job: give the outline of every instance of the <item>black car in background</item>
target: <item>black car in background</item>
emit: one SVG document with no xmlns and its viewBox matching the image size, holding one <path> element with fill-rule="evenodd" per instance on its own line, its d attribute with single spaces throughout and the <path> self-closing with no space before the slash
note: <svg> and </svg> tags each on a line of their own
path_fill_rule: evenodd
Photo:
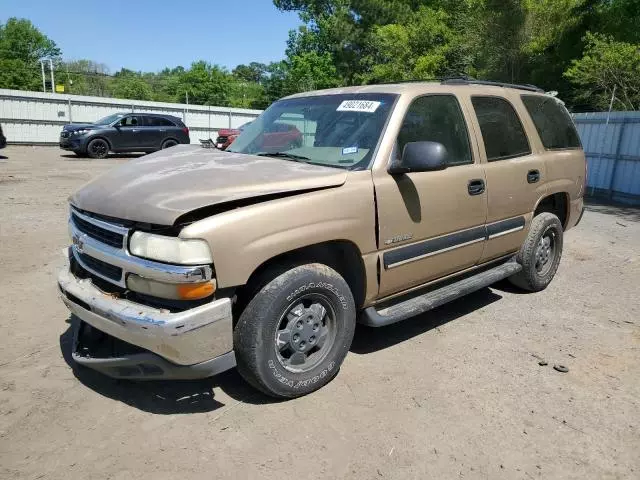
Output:
<svg viewBox="0 0 640 480">
<path fill-rule="evenodd" d="M 179 117 L 162 114 L 140 113 L 118 113 L 106 117 L 91 124 L 70 124 L 63 127 L 59 140 L 60 148 L 72 151 L 80 156 L 87 155 L 92 158 L 105 158 L 109 152 L 151 152 L 171 147 L 178 144 L 190 144 L 189 130 Z"/>
<path fill-rule="evenodd" d="M 0 149 L 5 147 L 6 145 L 6 138 L 3 134 L 2 127 L 0 124 Z"/>
</svg>

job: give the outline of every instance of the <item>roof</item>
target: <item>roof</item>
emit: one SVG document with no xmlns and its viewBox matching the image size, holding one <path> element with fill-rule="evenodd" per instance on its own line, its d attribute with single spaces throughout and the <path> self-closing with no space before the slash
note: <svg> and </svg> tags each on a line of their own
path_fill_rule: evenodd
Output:
<svg viewBox="0 0 640 480">
<path fill-rule="evenodd" d="M 117 112 L 116 115 L 122 115 L 120 116 L 129 115 L 147 115 L 165 118 L 170 119 L 176 119 L 181 121 L 183 120 L 179 117 L 173 115 L 161 113 L 151 112 L 139 112 L 135 111 L 137 112 Z"/>
<path fill-rule="evenodd" d="M 309 96 L 347 94 L 376 93 L 399 94 L 446 93 L 454 91 L 466 91 L 472 93 L 482 93 L 486 94 L 491 92 L 496 93 L 502 92 L 506 89 L 522 92 L 527 91 L 533 94 L 544 94 L 543 90 L 530 85 L 520 85 L 492 82 L 481 82 L 454 79 L 443 81 L 415 81 L 385 84 L 367 85 L 360 86 L 342 87 L 298 93 L 284 98 L 297 98 Z"/>
</svg>

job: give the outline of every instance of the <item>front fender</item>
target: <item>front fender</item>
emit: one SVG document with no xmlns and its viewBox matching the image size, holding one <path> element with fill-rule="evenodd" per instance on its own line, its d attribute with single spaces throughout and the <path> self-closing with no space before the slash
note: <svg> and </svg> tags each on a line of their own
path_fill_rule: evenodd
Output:
<svg viewBox="0 0 640 480">
<path fill-rule="evenodd" d="M 202 238 L 207 240 L 212 250 L 217 281 L 220 288 L 242 285 L 246 283 L 253 272 L 261 265 L 272 258 L 287 252 L 319 243 L 337 240 L 346 240 L 355 244 L 363 255 L 375 251 L 375 207 L 372 178 L 369 171 L 349 172 L 347 180 L 342 186 L 304 193 L 228 211 L 196 222 L 184 228 L 179 235 L 184 238 Z"/>
</svg>

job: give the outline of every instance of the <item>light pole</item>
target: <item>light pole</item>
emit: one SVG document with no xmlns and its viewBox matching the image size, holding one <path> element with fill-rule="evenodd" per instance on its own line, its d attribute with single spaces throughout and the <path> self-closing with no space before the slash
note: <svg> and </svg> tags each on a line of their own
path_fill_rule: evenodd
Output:
<svg viewBox="0 0 640 480">
<path fill-rule="evenodd" d="M 54 71 L 53 66 L 52 60 L 50 57 L 49 59 L 50 68 L 51 82 L 51 87 L 52 93 L 55 93 Z"/>
<path fill-rule="evenodd" d="M 41 67 L 42 79 L 43 93 L 47 92 L 46 91 L 46 86 L 45 75 L 44 64 L 43 60 L 40 60 Z"/>
</svg>

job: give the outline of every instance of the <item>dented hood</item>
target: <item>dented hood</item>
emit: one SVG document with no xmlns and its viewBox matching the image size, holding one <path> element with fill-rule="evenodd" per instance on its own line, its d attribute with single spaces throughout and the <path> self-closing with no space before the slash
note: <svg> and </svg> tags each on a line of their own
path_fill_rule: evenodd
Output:
<svg viewBox="0 0 640 480">
<path fill-rule="evenodd" d="M 268 195 L 339 186 L 346 181 L 347 171 L 334 168 L 306 164 L 279 158 L 260 157 L 208 149 L 193 145 L 181 145 L 142 157 L 112 170 L 90 182 L 69 198 L 71 204 L 86 211 L 122 219 L 165 225 L 171 225 L 182 215 L 196 209 L 242 199 L 253 198 Z"/>
</svg>

